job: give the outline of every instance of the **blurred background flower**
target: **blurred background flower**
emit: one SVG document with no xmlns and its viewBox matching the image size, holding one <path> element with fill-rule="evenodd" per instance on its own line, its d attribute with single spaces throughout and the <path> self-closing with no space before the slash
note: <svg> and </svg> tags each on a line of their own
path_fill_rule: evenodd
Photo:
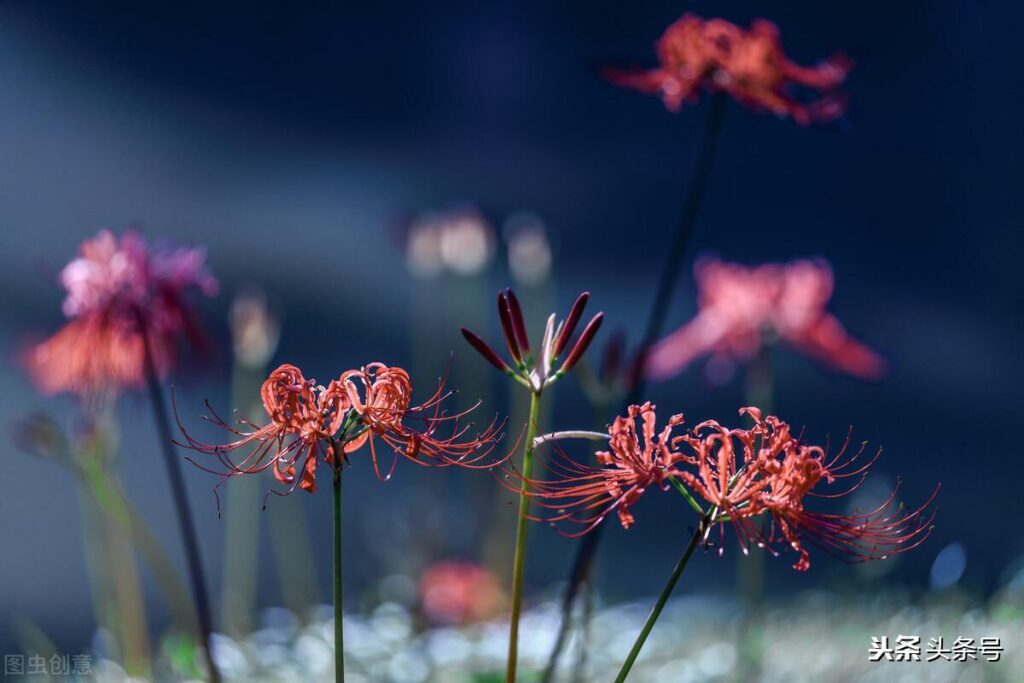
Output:
<svg viewBox="0 0 1024 683">
<path fill-rule="evenodd" d="M 780 117 L 790 116 L 800 124 L 827 122 L 841 115 L 845 108 L 844 99 L 835 92 L 845 79 L 852 64 L 844 55 L 835 55 L 811 67 L 799 66 L 784 54 L 777 25 L 764 19 L 755 19 L 747 30 L 722 18 L 704 19 L 689 12 L 670 25 L 655 44 L 660 66 L 649 71 L 607 70 L 605 75 L 615 84 L 660 96 L 669 110 L 678 111 L 684 103 L 697 102 L 702 90 L 722 91 L 757 111 L 769 111 Z M 788 93 L 797 87 L 819 91 L 819 99 L 805 104 Z"/>
<path fill-rule="evenodd" d="M 837 318 L 825 309 L 833 293 L 834 282 L 830 265 L 823 260 L 796 260 L 786 264 L 765 264 L 749 267 L 712 258 L 703 258 L 696 263 L 695 272 L 698 290 L 698 313 L 693 319 L 660 341 L 651 349 L 646 362 L 646 372 L 658 379 L 668 379 L 678 374 L 697 358 L 710 354 L 711 377 L 725 377 L 732 364 L 752 362 L 763 348 L 781 341 L 832 368 L 863 379 L 879 379 L 884 371 L 885 363 L 877 353 L 848 334 Z"/>
<path fill-rule="evenodd" d="M 445 561 L 427 567 L 420 576 L 419 583 L 420 600 L 424 614 L 431 623 L 445 625 L 475 623 L 496 617 L 504 604 L 505 598 L 497 577 L 484 567 L 471 562 Z"/>
</svg>

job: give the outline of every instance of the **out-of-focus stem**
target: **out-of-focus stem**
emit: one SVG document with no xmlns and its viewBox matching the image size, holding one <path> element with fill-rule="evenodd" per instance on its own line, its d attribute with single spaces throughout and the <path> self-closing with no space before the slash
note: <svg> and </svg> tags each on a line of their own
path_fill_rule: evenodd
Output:
<svg viewBox="0 0 1024 683">
<path fill-rule="evenodd" d="M 212 620 L 207 588 L 203 572 L 199 548 L 180 464 L 176 455 L 162 390 L 157 376 L 151 347 L 145 325 L 141 324 L 144 348 L 146 382 L 161 449 L 166 468 L 179 527 L 186 555 L 187 566 L 191 583 L 205 659 L 211 683 L 220 683 L 220 675 L 212 656 Z"/>
<path fill-rule="evenodd" d="M 759 677 L 763 648 L 762 635 L 759 624 L 764 598 L 765 554 L 755 552 L 750 554 L 736 553 L 736 569 L 737 589 L 745 609 L 743 619 L 740 625 L 739 658 L 737 670 L 738 680 L 753 680 Z M 758 407 L 766 415 L 773 411 L 774 395 L 774 376 L 773 367 L 774 341 L 763 339 L 759 351 L 747 368 L 745 395 L 746 405 Z"/>
<path fill-rule="evenodd" d="M 336 683 L 343 683 L 344 679 L 343 611 L 342 576 L 342 523 L 341 470 L 340 463 L 336 463 L 333 472 L 333 582 L 335 679 Z"/>
<path fill-rule="evenodd" d="M 270 540 L 284 604 L 301 618 L 311 607 L 319 602 L 318 584 L 315 577 L 311 538 L 308 530 L 310 526 L 303 500 L 300 496 L 275 497 L 267 511 L 267 520 Z"/>
<path fill-rule="evenodd" d="M 668 600 L 694 551 L 706 534 L 708 526 L 708 517 L 701 521 L 683 552 L 645 623 L 632 648 L 615 679 L 615 683 L 624 683 L 635 661 Z"/>
<path fill-rule="evenodd" d="M 581 589 L 581 595 L 582 605 L 580 617 L 580 631 L 578 653 L 573 672 L 573 683 L 583 683 L 589 654 L 590 639 L 592 628 L 592 617 L 595 599 L 594 576 L 588 575 L 584 579 Z M 593 564 L 590 569 L 593 573 Z"/>
<path fill-rule="evenodd" d="M 592 611 L 594 594 L 592 573 L 593 562 L 587 568 L 587 575 L 582 577 L 578 591 L 582 593 L 583 606 L 579 620 L 582 631 L 579 641 L 579 655 L 574 667 L 576 680 L 582 680 L 582 671 L 586 663 L 589 634 L 589 621 Z M 551 683 L 556 673 L 560 654 L 565 647 L 572 625 L 573 595 L 567 590 L 561 606 L 562 618 L 552 651 L 539 683 Z M 601 434 L 604 439 L 609 435 L 606 430 L 610 405 L 608 394 L 601 391 L 595 391 L 591 394 L 598 398 L 592 402 L 594 431 L 588 433 Z M 596 432 L 603 429 L 606 431 Z"/>
<path fill-rule="evenodd" d="M 158 587 L 163 594 L 170 614 L 180 628 L 191 631 L 196 629 L 197 621 L 189 595 L 161 545 L 116 481 L 97 463 L 91 461 L 80 464 L 78 473 L 84 488 L 107 517 L 118 525 L 121 531 L 130 537 L 132 543 L 150 569 Z"/>
<path fill-rule="evenodd" d="M 150 652 L 145 607 L 137 563 L 130 538 L 130 531 L 116 507 L 107 503 L 102 484 L 114 485 L 113 476 L 106 467 L 113 455 L 114 430 L 110 415 L 102 410 L 91 416 L 91 430 L 78 443 L 71 462 L 83 488 L 83 494 L 88 494 L 93 499 L 82 506 L 92 513 L 86 516 L 87 546 L 98 545 L 101 549 L 87 548 L 93 570 L 101 575 L 103 621 L 117 638 L 120 657 L 127 673 L 133 676 L 146 677 L 150 675 Z"/>
<path fill-rule="evenodd" d="M 103 628 L 116 636 L 117 626 L 112 607 L 114 602 L 113 573 L 108 570 L 110 555 L 108 551 L 109 541 L 104 521 L 104 514 L 86 483 L 83 479 L 79 484 L 80 515 L 82 526 L 84 552 L 88 574 L 94 614 L 97 626 Z"/>
<path fill-rule="evenodd" d="M 747 405 L 758 407 L 764 415 L 771 413 L 774 409 L 773 405 L 774 401 L 773 343 L 765 340 L 747 370 L 745 397 Z"/>
<path fill-rule="evenodd" d="M 471 515 L 465 516 L 459 511 L 454 512 L 455 518 L 464 517 L 470 521 L 469 533 L 455 534 L 464 538 L 462 547 L 454 548 L 459 553 L 470 552 L 475 543 L 483 542 L 489 532 L 489 518 L 493 501 L 499 497 L 499 485 L 490 477 L 477 477 L 467 470 L 449 478 L 449 486 L 458 487 L 450 491 L 439 489 L 435 479 L 428 485 L 423 478 L 433 475 L 427 468 L 416 468 L 421 495 L 427 497 L 431 506 L 444 508 L 447 500 L 461 500 L 460 505 L 469 505 Z M 444 280 L 446 289 L 445 300 L 449 304 L 447 329 L 457 329 L 461 325 L 474 329 L 483 329 L 488 319 L 490 297 L 488 284 L 489 268 L 478 273 L 456 277 L 446 276 Z M 469 364 L 454 363 L 452 367 L 460 394 L 488 406 L 492 400 L 493 385 L 488 374 L 473 371 Z M 440 354 L 436 354 L 426 362 L 436 364 L 426 372 L 437 374 L 436 362 Z M 428 316 L 432 313 L 437 299 L 425 306 Z M 414 345 L 420 346 L 423 340 L 415 339 Z"/>
<path fill-rule="evenodd" d="M 138 568 L 131 544 L 122 527 L 109 514 L 105 514 L 104 528 L 108 537 L 107 552 L 114 592 L 114 601 L 117 612 L 117 623 L 122 659 L 127 673 L 132 676 L 147 678 L 151 677 L 149 664 L 150 652 L 144 602 Z"/>
<path fill-rule="evenodd" d="M 661 274 L 643 338 L 638 353 L 642 355 L 646 353 L 662 333 L 672 296 L 686 249 L 691 239 L 707 185 L 724 115 L 726 101 L 724 93 L 716 93 L 710 100 L 703 132 L 689 178 L 678 227 L 673 237 Z M 589 565 L 593 563 L 604 526 L 603 523 L 583 537 L 576 554 L 570 576 L 562 619 L 568 619 L 580 585 L 590 572 Z M 641 372 L 624 403 L 624 408 L 639 401 L 646 388 L 645 375 Z M 551 654 L 556 659 L 561 655 L 560 649 Z"/>
<path fill-rule="evenodd" d="M 518 635 L 523 593 L 523 580 L 526 552 L 526 541 L 530 503 L 529 492 L 529 482 L 532 477 L 534 452 L 534 440 L 536 436 L 542 394 L 534 392 L 531 396 L 521 477 L 522 477 L 513 568 L 513 583 L 506 683 L 515 683 L 518 657 Z"/>
<path fill-rule="evenodd" d="M 225 632 L 237 637 L 251 632 L 254 624 L 259 546 L 259 519 L 260 495 L 265 485 L 260 477 L 235 477 L 228 484 L 225 518 L 225 534 L 220 611 L 220 623 Z M 264 368 L 246 365 L 236 359 L 232 375 L 232 405 L 238 406 L 241 415 L 250 415 L 262 407 L 249 397 L 258 396 Z"/>
</svg>

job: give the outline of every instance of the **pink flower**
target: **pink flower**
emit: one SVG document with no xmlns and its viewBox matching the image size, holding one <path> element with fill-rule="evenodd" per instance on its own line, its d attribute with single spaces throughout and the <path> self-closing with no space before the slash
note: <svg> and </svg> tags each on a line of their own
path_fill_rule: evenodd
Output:
<svg viewBox="0 0 1024 683">
<path fill-rule="evenodd" d="M 194 247 L 150 246 L 138 232 L 128 231 L 119 240 L 110 230 L 103 230 L 95 238 L 83 242 L 79 249 L 79 256 L 67 264 L 61 272 L 60 280 L 67 293 L 62 309 L 68 318 L 99 314 L 116 315 L 133 318 L 141 311 L 145 313 L 150 324 L 177 332 L 185 326 L 185 313 L 181 305 L 181 295 L 194 286 L 207 296 L 216 295 L 219 284 L 205 268 L 205 249 Z"/>
<path fill-rule="evenodd" d="M 205 252 L 202 248 L 150 246 L 137 232 L 128 231 L 119 239 L 110 231 L 104 230 L 81 244 L 78 257 L 69 262 L 60 273 L 60 280 L 67 294 L 61 308 L 70 321 L 56 335 L 36 345 L 25 354 L 24 361 L 37 387 L 46 394 L 70 392 L 86 395 L 112 393 L 142 384 L 147 342 L 157 374 L 165 375 L 174 364 L 176 340 L 183 333 L 196 344 L 203 338 L 185 302 L 186 291 L 195 288 L 210 297 L 218 291 L 217 282 L 205 267 Z"/>
<path fill-rule="evenodd" d="M 676 375 L 696 359 L 705 355 L 730 361 L 748 361 L 755 356 L 766 339 L 777 338 L 804 353 L 842 372 L 865 379 L 876 379 L 884 373 L 885 363 L 878 354 L 849 335 L 841 324 L 826 308 L 833 290 L 833 277 L 829 264 L 820 260 L 799 260 L 784 264 L 768 264 L 752 267 L 710 259 L 698 261 L 695 271 L 698 288 L 698 312 L 695 317 L 653 347 L 647 359 L 646 373 L 653 378 L 666 379 Z"/>
</svg>

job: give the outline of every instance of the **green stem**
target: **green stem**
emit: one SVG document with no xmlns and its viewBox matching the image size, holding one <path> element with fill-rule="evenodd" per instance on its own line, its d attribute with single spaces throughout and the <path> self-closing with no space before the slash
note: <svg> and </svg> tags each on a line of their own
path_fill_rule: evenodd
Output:
<svg viewBox="0 0 1024 683">
<path fill-rule="evenodd" d="M 621 683 L 625 681 L 632 667 L 655 623 L 659 617 L 667 601 L 674 589 L 693 552 L 704 537 L 708 527 L 708 519 L 706 516 L 697 528 L 676 565 L 657 601 L 620 670 L 614 683 Z"/>
<path fill-rule="evenodd" d="M 702 508 L 682 482 L 681 482 L 675 477 L 669 477 L 669 481 L 686 500 L 690 505 L 698 514 L 703 515 L 704 511 Z"/>
<path fill-rule="evenodd" d="M 515 683 L 518 651 L 518 633 L 522 600 L 523 578 L 525 562 L 527 525 L 530 505 L 529 490 L 529 482 L 532 476 L 533 467 L 534 443 L 536 436 L 541 397 L 540 393 L 533 392 L 531 398 L 524 452 L 516 540 L 513 567 L 513 585 L 506 683 Z"/>
<path fill-rule="evenodd" d="M 196 630 L 197 620 L 189 594 L 160 543 L 120 487 L 100 464 L 91 459 L 87 459 L 77 466 L 76 472 L 100 509 L 127 534 L 152 572 L 155 582 L 163 594 L 174 621 L 184 630 Z"/>
<path fill-rule="evenodd" d="M 343 683 L 344 679 L 343 615 L 342 600 L 341 564 L 342 560 L 341 499 L 341 474 L 340 463 L 336 463 L 333 474 L 334 528 L 333 588 L 334 612 L 335 679 L 336 683 Z"/>
</svg>

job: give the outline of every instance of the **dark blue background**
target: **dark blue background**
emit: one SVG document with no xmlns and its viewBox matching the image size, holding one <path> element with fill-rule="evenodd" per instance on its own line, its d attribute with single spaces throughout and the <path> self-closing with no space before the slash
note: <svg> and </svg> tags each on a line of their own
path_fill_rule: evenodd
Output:
<svg viewBox="0 0 1024 683">
<path fill-rule="evenodd" d="M 324 374 L 376 358 L 407 363 L 411 284 L 394 243 L 395 226 L 411 211 L 472 200 L 497 222 L 521 208 L 538 213 L 555 234 L 558 307 L 564 311 L 577 291 L 588 287 L 613 324 L 639 331 L 677 214 L 685 174 L 703 119 L 703 104 L 672 116 L 655 99 L 615 89 L 595 76 L 601 63 L 648 63 L 656 36 L 685 9 L 745 23 L 760 15 L 778 22 L 788 54 L 805 64 L 844 48 L 858 63 L 848 83 L 851 111 L 836 125 L 807 129 L 730 104 L 694 249 L 749 262 L 822 254 L 833 262 L 838 284 L 833 309 L 854 333 L 891 359 L 892 375 L 877 385 L 832 375 L 787 351 L 779 355 L 777 411 L 815 436 L 846 433 L 886 447 L 877 471 L 890 481 L 902 473 L 908 501 L 920 500 L 941 480 L 941 510 L 932 540 L 897 564 L 887 580 L 924 587 L 934 554 L 953 540 L 967 545 L 967 587 L 982 593 L 995 587 L 1024 547 L 1015 507 L 1020 484 L 1021 286 L 1020 191 L 1019 8 L 1006 2 L 746 3 L 527 2 L 512 4 L 317 3 L 306 6 L 8 2 L 0 10 L 0 289 L 4 310 L 0 334 L 11 359 L 29 338 L 59 326 L 59 292 L 38 271 L 53 272 L 97 229 L 141 223 L 145 231 L 209 245 L 211 264 L 229 294 L 245 282 L 259 282 L 288 312 L 278 357 Z M 70 648 L 86 639 L 90 621 L 73 486 L 65 472 L 7 449 L 0 505 L 0 615 L 28 615 Z M 601 581 L 611 599 L 655 592 L 691 522 L 673 499 L 653 497 L 638 507 L 635 531 L 610 533 Z M 141 401 L 126 400 L 124 479 L 171 548 L 176 540 Z M 651 394 L 668 411 L 730 420 L 742 399 L 739 383 L 712 390 L 695 371 Z M 6 423 L 38 406 L 73 411 L 73 403 L 43 401 L 13 364 L 3 371 L 0 414 Z M 776 590 L 850 581 L 848 568 L 822 559 L 810 576 L 796 577 L 785 560 L 770 562 L 769 587 Z M 538 590 L 563 576 L 570 543 L 541 530 L 530 578 Z M 214 577 L 221 534 L 205 476 L 190 471 L 190 486 Z M 379 489 L 364 470 L 346 504 L 404 514 L 401 477 Z M 459 364 L 487 371 L 457 338 L 457 323 L 439 297 L 433 343 L 456 350 Z M 226 370 L 206 369 L 183 389 L 196 407 L 204 394 L 224 405 Z M 729 590 L 720 568 L 733 563 L 708 557 L 693 567 L 690 585 Z M 554 415 L 559 427 L 589 419 L 576 390 L 568 389 Z M 679 323 L 694 311 L 692 277 L 683 273 L 669 321 Z M 327 541 L 328 497 L 309 497 L 314 537 Z M 225 298 L 204 307 L 217 336 L 224 333 Z M 508 279 L 498 272 L 475 286 L 482 302 Z M 372 564 L 350 571 L 350 580 L 364 586 L 375 574 Z M 471 552 L 459 526 L 445 552 Z M 319 549 L 326 579 L 327 543 Z M 262 602 L 278 600 L 268 587 Z"/>
</svg>

